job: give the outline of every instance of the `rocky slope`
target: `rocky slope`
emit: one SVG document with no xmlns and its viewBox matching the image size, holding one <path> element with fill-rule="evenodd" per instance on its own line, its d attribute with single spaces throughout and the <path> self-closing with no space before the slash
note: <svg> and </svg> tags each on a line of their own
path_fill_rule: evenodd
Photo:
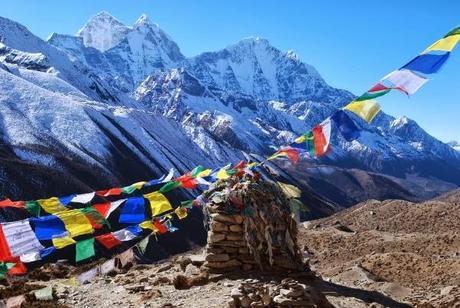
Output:
<svg viewBox="0 0 460 308">
<path fill-rule="evenodd" d="M 313 67 L 304 63 L 292 52 L 281 52 L 263 39 L 245 39 L 220 51 L 204 53 L 193 58 L 184 58 L 177 45 L 165 32 L 143 15 L 131 26 L 124 25 L 105 11 L 88 20 L 76 36 L 54 34 L 45 42 L 14 21 L 0 17 L 0 65 L 1 81 L 0 130 L 2 146 L 1 159 L 2 195 L 23 199 L 93 189 L 155 177 L 171 166 L 182 172 L 199 163 L 213 168 L 244 158 L 242 152 L 266 155 L 320 121 L 354 96 L 350 92 L 330 87 Z M 336 133 L 333 138 L 331 155 L 320 161 L 309 159 L 308 164 L 322 163 L 341 168 L 355 168 L 397 176 L 385 180 L 392 188 L 384 187 L 371 196 L 377 198 L 399 197 L 409 199 L 408 190 L 413 195 L 428 197 L 460 185 L 460 155 L 450 147 L 431 137 L 414 122 L 406 118 L 396 119 L 382 113 L 371 127 L 356 121 L 364 129 L 361 138 L 349 143 Z M 322 189 L 322 193 L 336 203 L 335 190 Z M 307 181 L 303 173 L 297 172 L 295 177 L 284 174 L 297 182 Z M 334 182 L 333 177 L 323 173 L 321 177 L 324 183 Z M 352 201 L 362 200 L 370 196 L 356 194 Z M 351 183 L 356 180 L 356 173 L 347 173 Z M 428 196 L 422 194 L 425 187 L 433 187 Z"/>
<path fill-rule="evenodd" d="M 331 282 L 351 287 L 381 292 L 396 300 L 406 302 L 419 307 L 452 307 L 460 302 L 460 279 L 460 236 L 460 192 L 458 190 L 433 200 L 417 204 L 401 200 L 371 201 L 364 202 L 324 219 L 304 223 L 305 227 L 301 232 L 301 240 L 305 245 L 305 250 L 314 269 Z"/>
</svg>

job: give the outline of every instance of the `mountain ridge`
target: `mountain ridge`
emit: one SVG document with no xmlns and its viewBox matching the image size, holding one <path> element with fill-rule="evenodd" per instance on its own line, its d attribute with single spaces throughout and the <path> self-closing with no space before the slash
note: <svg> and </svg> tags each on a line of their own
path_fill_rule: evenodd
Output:
<svg viewBox="0 0 460 308">
<path fill-rule="evenodd" d="M 244 158 L 241 152 L 269 155 L 278 147 L 290 143 L 295 137 L 321 121 L 354 96 L 351 92 L 330 87 L 313 67 L 304 63 L 291 51 L 283 52 L 270 45 L 267 40 L 258 38 L 245 39 L 219 51 L 205 53 L 185 59 L 176 43 L 162 30 L 142 15 L 134 27 L 116 24 L 120 32 L 116 36 L 115 45 L 103 51 L 85 44 L 83 36 L 52 34 L 46 43 L 35 37 L 25 28 L 12 21 L 0 20 L 1 49 L 0 56 L 5 79 L 17 81 L 13 75 L 39 87 L 83 102 L 81 115 L 83 120 L 90 120 L 97 128 L 97 134 L 119 149 L 107 156 L 97 154 L 94 159 L 100 163 L 107 162 L 117 170 L 104 185 L 129 180 L 120 173 L 126 169 L 113 163 L 123 157 L 121 144 L 127 143 L 135 150 L 129 150 L 130 160 L 138 161 L 137 171 L 145 165 L 147 171 L 139 174 L 156 176 L 171 165 L 175 160 L 188 162 L 179 164 L 178 172 L 184 172 L 198 163 L 216 167 Z M 324 159 L 307 159 L 309 164 L 327 164 L 344 168 L 354 168 L 397 176 L 404 182 L 427 181 L 434 184 L 433 194 L 460 184 L 460 154 L 426 133 L 414 121 L 398 120 L 381 112 L 371 126 L 354 117 L 357 125 L 363 129 L 361 137 L 350 143 L 337 133 L 332 140 L 333 152 Z M 27 106 L 28 102 L 20 100 L 20 95 L 10 92 L 11 97 L 4 96 L 2 101 Z M 174 148 L 183 142 L 193 150 L 190 157 Z M 165 124 L 170 135 L 162 136 L 154 133 Z M 17 43 L 15 29 L 20 29 L 22 44 Z M 78 157 L 85 157 L 84 151 L 71 149 Z M 86 117 L 88 105 L 97 116 Z M 55 138 L 66 139 L 68 133 L 61 131 Z M 5 140 L 15 151 L 19 145 L 9 140 Z M 58 113 L 51 112 L 47 117 L 56 121 Z M 65 77 L 70 68 L 78 68 L 70 72 L 75 79 Z M 4 136 L 15 127 L 4 126 Z M 40 124 L 38 131 L 48 131 L 49 127 Z M 105 49 L 115 41 L 107 40 L 107 44 L 100 48 Z M 148 142 L 153 142 L 158 149 L 149 148 Z M 407 196 L 405 189 L 400 189 L 400 196 Z M 142 120 L 133 119 L 134 115 L 142 115 Z M 19 97 L 19 102 L 11 102 L 12 97 Z M 76 144 L 86 142 L 76 137 Z M 5 108 L 0 114 L 11 114 Z M 50 93 L 45 91 L 42 95 L 46 98 Z M 107 35 L 113 38 L 113 33 L 109 30 Z M 65 122 L 73 117 L 67 114 Z M 162 147 L 162 143 L 167 145 L 168 150 Z M 110 19 L 105 12 L 102 17 Z M 166 158 L 167 164 L 159 161 Z M 76 134 L 82 128 L 76 127 Z M 153 168 L 149 164 L 161 166 Z"/>
</svg>

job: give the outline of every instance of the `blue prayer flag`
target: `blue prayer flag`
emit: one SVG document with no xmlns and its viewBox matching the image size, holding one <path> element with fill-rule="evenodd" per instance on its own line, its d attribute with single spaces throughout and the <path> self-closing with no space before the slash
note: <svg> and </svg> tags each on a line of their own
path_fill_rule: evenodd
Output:
<svg viewBox="0 0 460 308">
<path fill-rule="evenodd" d="M 53 252 L 57 250 L 56 249 L 55 247 L 51 246 L 52 247 L 48 247 L 40 251 L 40 258 L 42 259 L 48 256 L 53 253 Z"/>
<path fill-rule="evenodd" d="M 419 72 L 426 74 L 430 74 L 438 72 L 442 66 L 447 60 L 449 57 L 450 53 L 446 53 L 441 55 L 435 54 L 423 54 L 418 56 L 408 63 L 401 68 Z"/>
<path fill-rule="evenodd" d="M 32 218 L 31 220 L 34 226 L 36 236 L 40 240 L 50 240 L 54 237 L 62 234 L 66 232 L 65 226 L 62 220 L 57 217 L 58 216 L 52 215 L 43 216 L 38 218 Z"/>
<path fill-rule="evenodd" d="M 139 197 L 132 197 L 127 199 L 121 211 L 119 222 L 121 223 L 134 224 L 140 223 L 145 221 L 145 199 L 141 196 Z"/>
<path fill-rule="evenodd" d="M 59 197 L 60 202 L 65 206 L 67 206 L 76 195 L 74 194 L 72 195 L 61 197 Z"/>
<path fill-rule="evenodd" d="M 338 110 L 338 111 L 334 113 L 331 117 L 331 118 L 334 122 L 342 135 L 347 141 L 351 141 L 357 139 L 360 135 L 359 129 L 350 117 L 342 110 Z"/>
</svg>

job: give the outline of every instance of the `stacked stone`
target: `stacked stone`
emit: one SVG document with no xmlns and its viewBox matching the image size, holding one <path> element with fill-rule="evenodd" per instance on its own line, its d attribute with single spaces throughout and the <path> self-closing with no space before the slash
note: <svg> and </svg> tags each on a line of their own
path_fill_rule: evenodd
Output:
<svg viewBox="0 0 460 308">
<path fill-rule="evenodd" d="M 246 241 L 244 237 L 244 217 L 240 215 L 228 215 L 220 213 L 210 213 L 211 219 L 209 226 L 210 229 L 208 233 L 208 244 L 206 250 L 205 266 L 216 271 L 227 271 L 236 269 L 251 270 L 255 262 L 250 256 Z"/>
<path fill-rule="evenodd" d="M 291 216 L 289 209 L 289 203 L 284 194 L 277 185 L 262 180 L 255 182 L 251 181 L 231 183 L 214 188 L 205 195 L 208 201 L 203 208 L 209 219 L 208 243 L 206 248 L 205 265 L 211 272 L 226 272 L 239 269 L 245 271 L 256 269 L 265 271 L 288 270 L 308 270 L 308 266 L 302 262 L 302 258 L 297 245 L 297 224 Z"/>
<path fill-rule="evenodd" d="M 255 279 L 247 279 L 236 288 L 231 291 L 231 298 L 228 304 L 228 308 L 236 308 L 257 307 L 261 308 L 266 307 L 332 307 L 324 296 L 319 293 L 313 288 L 294 279 L 287 278 L 279 282 L 275 281 L 269 282 L 261 282 Z"/>
</svg>

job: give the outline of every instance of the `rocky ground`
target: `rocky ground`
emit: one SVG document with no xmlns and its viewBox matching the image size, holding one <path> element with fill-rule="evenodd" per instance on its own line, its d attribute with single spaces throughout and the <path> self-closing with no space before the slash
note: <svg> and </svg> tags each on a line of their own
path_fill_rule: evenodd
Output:
<svg viewBox="0 0 460 308">
<path fill-rule="evenodd" d="M 398 301 L 421 307 L 460 307 L 460 191 L 456 191 L 431 201 L 417 204 L 400 200 L 368 201 L 324 219 L 304 223 L 299 240 L 304 246 L 304 250 L 310 261 L 311 267 L 327 281 L 353 288 L 374 291 Z"/>
</svg>

